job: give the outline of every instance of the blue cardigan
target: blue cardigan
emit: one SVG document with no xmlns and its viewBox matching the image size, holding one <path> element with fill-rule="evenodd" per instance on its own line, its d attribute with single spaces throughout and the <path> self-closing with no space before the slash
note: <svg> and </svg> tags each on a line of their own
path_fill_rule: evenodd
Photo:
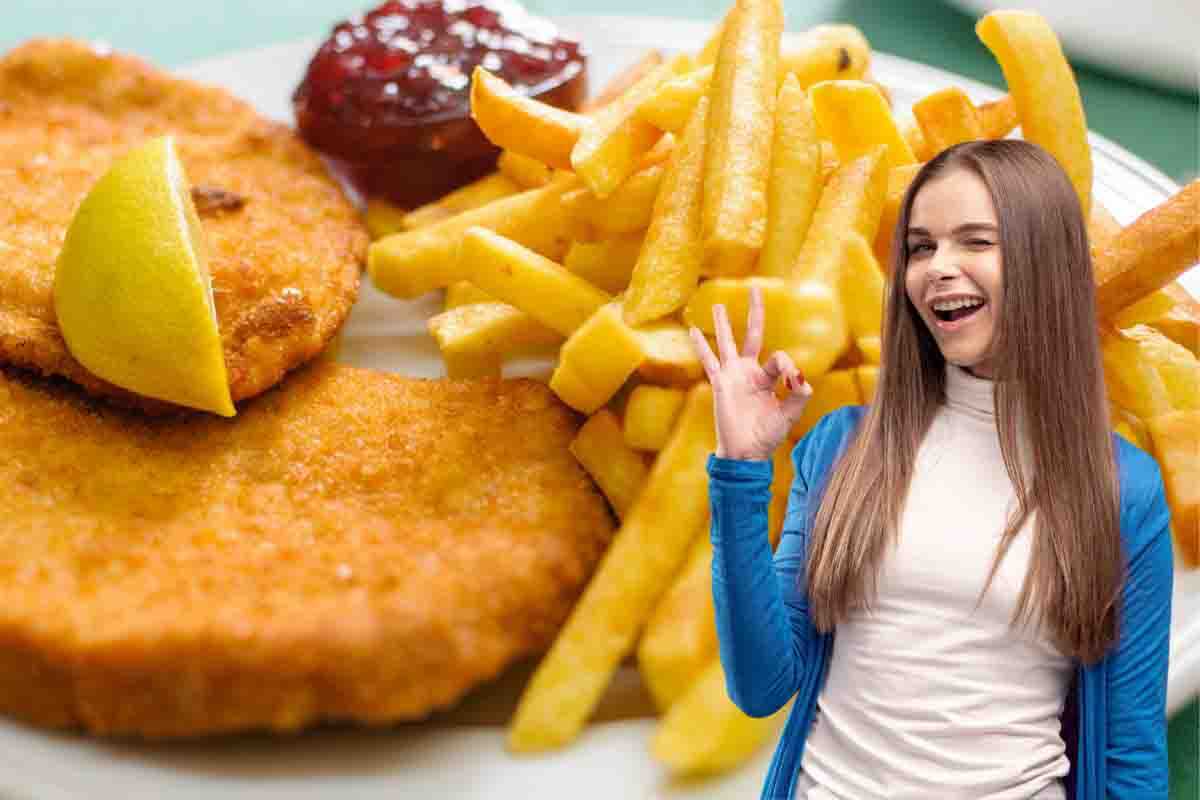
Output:
<svg viewBox="0 0 1200 800">
<path fill-rule="evenodd" d="M 829 664 L 833 634 L 817 633 L 808 615 L 803 575 L 812 516 L 832 465 L 853 435 L 866 407 L 852 405 L 825 415 L 791 452 L 795 472 L 781 538 L 773 556 L 766 534 L 773 462 L 721 458 L 710 453 L 708 465 L 713 550 L 712 579 L 721 658 L 729 696 L 746 714 L 762 717 L 776 712 L 792 697 L 796 698 L 766 777 L 762 800 L 792 800 L 805 743 Z M 1120 526 L 1127 568 L 1119 626 L 1119 641 L 1098 663 L 1077 666 L 1061 720 L 1071 768 L 1066 781 L 1068 796 L 1085 800 L 1100 798 L 1168 798 L 1165 707 L 1173 570 L 1169 515 L 1157 462 L 1120 437 L 1114 437 L 1120 480 Z"/>
</svg>

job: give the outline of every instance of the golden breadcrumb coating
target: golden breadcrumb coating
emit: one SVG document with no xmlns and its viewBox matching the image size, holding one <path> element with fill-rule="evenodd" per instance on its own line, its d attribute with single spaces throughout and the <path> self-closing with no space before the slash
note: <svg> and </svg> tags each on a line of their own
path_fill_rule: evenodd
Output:
<svg viewBox="0 0 1200 800">
<path fill-rule="evenodd" d="M 535 379 L 429 380 L 356 369 L 320 360 L 254 401 L 233 420 L 202 414 L 153 418 L 92 401 L 65 382 L 47 383 L 14 370 L 0 370 L 0 639 L 0 711 L 46 726 L 79 726 L 99 734 L 182 737 L 251 729 L 292 730 L 325 719 L 377 724 L 420 717 L 451 704 L 512 661 L 546 649 L 613 535 L 614 521 L 605 500 L 567 449 L 582 419 Z"/>
</svg>

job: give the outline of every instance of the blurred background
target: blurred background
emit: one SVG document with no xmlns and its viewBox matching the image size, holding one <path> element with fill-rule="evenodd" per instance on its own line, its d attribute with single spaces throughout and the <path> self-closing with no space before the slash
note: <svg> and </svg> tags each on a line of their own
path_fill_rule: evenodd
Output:
<svg viewBox="0 0 1200 800">
<path fill-rule="evenodd" d="M 945 69 L 1000 88 L 1005 85 L 998 65 L 973 32 L 976 17 L 993 8 L 1034 8 L 1045 15 L 1058 34 L 1075 69 L 1090 128 L 1134 153 L 1182 185 L 1200 175 L 1200 17 L 1195 0 L 1141 0 L 1133 4 L 1094 0 L 1040 0 L 1030 3 L 989 0 L 785 0 L 788 30 L 796 31 L 824 21 L 854 24 L 866 35 L 873 49 Z M 37 35 L 66 35 L 101 40 L 168 68 L 242 49 L 325 34 L 336 21 L 379 4 L 370 0 L 211 0 L 189 3 L 135 0 L 4 0 L 0 23 L 0 52 Z M 548 15 L 648 15 L 716 21 L 730 0 L 530 0 L 526 7 Z M 1172 798 L 1200 798 L 1199 758 L 1200 705 L 1193 703 L 1171 720 Z"/>
</svg>

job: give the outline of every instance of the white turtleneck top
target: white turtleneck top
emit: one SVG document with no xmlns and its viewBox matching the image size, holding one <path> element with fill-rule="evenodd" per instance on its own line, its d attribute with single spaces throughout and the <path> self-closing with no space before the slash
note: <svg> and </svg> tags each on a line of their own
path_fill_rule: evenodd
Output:
<svg viewBox="0 0 1200 800">
<path fill-rule="evenodd" d="M 1031 517 L 1013 542 L 978 610 L 975 606 L 1016 496 L 1003 462 L 993 408 L 993 383 L 947 363 L 947 402 L 937 413 L 916 457 L 914 474 L 899 525 L 898 543 L 888 550 L 880 569 L 877 598 L 869 612 L 859 608 L 835 632 L 831 662 L 803 757 L 797 797 L 806 800 L 839 800 L 961 798 L 997 800 L 1064 797 L 1061 779 L 1069 770 L 1059 721 L 1073 665 L 1048 639 L 1027 627 L 1009 627 L 1030 558 Z"/>
</svg>

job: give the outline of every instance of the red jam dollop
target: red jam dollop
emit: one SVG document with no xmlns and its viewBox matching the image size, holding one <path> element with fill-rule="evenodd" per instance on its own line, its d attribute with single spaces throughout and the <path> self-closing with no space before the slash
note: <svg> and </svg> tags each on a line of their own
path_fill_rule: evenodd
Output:
<svg viewBox="0 0 1200 800">
<path fill-rule="evenodd" d="M 303 138 L 329 158 L 331 166 L 365 195 L 381 195 L 407 208 L 424 203 L 493 169 L 498 152 L 469 117 L 469 81 L 476 65 L 495 73 L 521 92 L 560 107 L 575 109 L 586 95 L 586 56 L 578 41 L 560 34 L 551 22 L 531 15 L 511 0 L 389 0 L 371 11 L 338 24 L 317 51 L 292 99 L 298 127 Z"/>
</svg>

